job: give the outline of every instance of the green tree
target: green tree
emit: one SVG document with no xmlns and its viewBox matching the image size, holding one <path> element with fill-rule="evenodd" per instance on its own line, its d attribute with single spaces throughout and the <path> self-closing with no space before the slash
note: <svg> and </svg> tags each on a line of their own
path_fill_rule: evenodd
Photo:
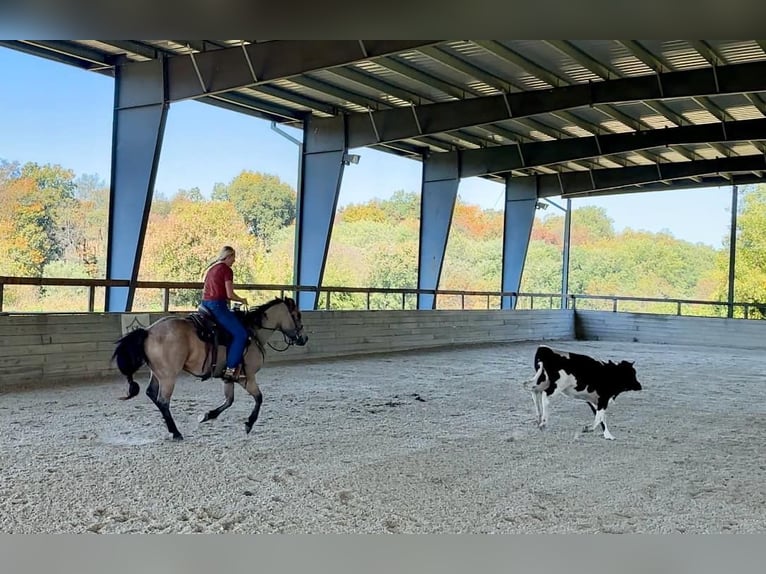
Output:
<svg viewBox="0 0 766 574">
<path fill-rule="evenodd" d="M 244 170 L 227 185 L 215 184 L 211 199 L 218 201 L 230 201 L 246 224 L 253 235 L 259 238 L 266 249 L 270 248 L 270 240 L 276 231 L 291 224 L 296 217 L 296 193 L 289 185 L 283 182 L 277 176 Z"/>
<path fill-rule="evenodd" d="M 215 258 L 223 245 L 231 245 L 238 251 L 235 271 L 235 283 L 255 283 L 262 256 L 256 244 L 256 240 L 248 231 L 246 226 L 237 216 L 232 203 L 218 201 L 206 202 L 191 201 L 183 197 L 178 197 L 171 201 L 171 210 L 167 216 L 155 215 L 150 216 L 139 275 L 141 280 L 201 282 L 207 264 Z M 199 291 L 179 290 L 172 293 L 175 304 L 185 308 L 193 307 L 198 304 L 201 295 Z"/>
</svg>

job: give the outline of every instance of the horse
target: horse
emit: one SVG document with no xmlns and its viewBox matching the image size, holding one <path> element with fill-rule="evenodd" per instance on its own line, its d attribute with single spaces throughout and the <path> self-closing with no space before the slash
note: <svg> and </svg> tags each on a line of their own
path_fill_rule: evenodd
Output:
<svg viewBox="0 0 766 574">
<path fill-rule="evenodd" d="M 131 399 L 141 391 L 133 376 L 142 365 L 146 364 L 152 373 L 145 393 L 159 409 L 174 440 L 183 440 L 170 412 L 170 400 L 179 374 L 183 371 L 203 380 L 213 377 L 221 379 L 225 368 L 226 344 L 230 339 L 228 332 L 215 324 L 215 318 L 201 305 L 197 311 L 184 317 L 170 316 L 161 318 L 146 328 L 135 329 L 117 340 L 112 358 L 128 381 L 128 393 L 121 400 Z M 255 377 L 265 362 L 265 344 L 275 331 L 281 332 L 287 345 L 304 346 L 308 340 L 303 327 L 301 314 L 293 298 L 277 298 L 247 311 L 233 310 L 248 332 L 248 341 L 243 360 L 244 381 L 241 376 L 237 382 L 254 398 L 255 404 L 245 424 L 246 434 L 250 433 L 259 413 L 263 398 Z M 234 382 L 224 380 L 223 387 L 225 400 L 221 405 L 200 416 L 199 422 L 213 420 L 232 405 L 234 398 Z"/>
</svg>

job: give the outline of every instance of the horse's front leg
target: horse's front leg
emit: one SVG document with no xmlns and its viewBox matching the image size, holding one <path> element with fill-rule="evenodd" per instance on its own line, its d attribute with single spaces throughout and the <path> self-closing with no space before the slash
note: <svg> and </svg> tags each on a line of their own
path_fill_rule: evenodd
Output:
<svg viewBox="0 0 766 574">
<path fill-rule="evenodd" d="M 252 411 L 245 424 L 246 433 L 250 433 L 254 424 L 257 420 L 263 399 L 263 397 L 259 387 L 256 382 L 255 373 L 248 375 L 247 381 L 245 387 L 248 393 L 254 398 L 255 404 Z"/>
<path fill-rule="evenodd" d="M 223 403 L 217 407 L 201 415 L 198 419 L 200 423 L 216 419 L 219 415 L 233 404 L 234 398 L 234 382 L 224 382 L 223 385 L 224 395 L 225 399 Z"/>
</svg>

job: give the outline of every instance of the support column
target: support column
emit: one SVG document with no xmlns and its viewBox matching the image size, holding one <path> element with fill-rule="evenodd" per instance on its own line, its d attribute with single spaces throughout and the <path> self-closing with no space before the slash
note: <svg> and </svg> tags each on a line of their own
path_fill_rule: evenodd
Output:
<svg viewBox="0 0 766 574">
<path fill-rule="evenodd" d="M 502 265 L 502 291 L 509 292 L 518 292 L 519 290 L 537 204 L 537 176 L 519 177 L 510 177 L 506 177 L 506 187 Z M 505 296 L 502 299 L 502 309 L 515 309 L 517 297 Z"/>
<path fill-rule="evenodd" d="M 562 258 L 562 276 L 561 299 L 561 309 L 566 309 L 568 304 L 567 300 L 569 280 L 568 282 L 570 253 L 571 217 L 571 199 L 566 199 L 566 210 L 564 224 L 563 251 Z"/>
<path fill-rule="evenodd" d="M 734 310 L 733 304 L 735 295 L 735 280 L 736 258 L 737 219 L 738 203 L 738 188 L 735 184 L 732 188 L 731 203 L 730 243 L 728 279 L 728 296 L 727 317 L 732 319 Z"/>
<path fill-rule="evenodd" d="M 298 211 L 297 216 L 296 283 L 301 286 L 321 287 L 343 173 L 345 156 L 347 152 L 346 117 L 341 115 L 328 118 L 308 118 L 304 125 L 301 173 L 298 194 Z M 299 308 L 303 310 L 314 310 L 317 305 L 317 292 L 300 291 L 296 296 Z"/>
<path fill-rule="evenodd" d="M 166 64 L 164 59 L 138 65 L 127 63 L 115 67 L 115 101 L 114 108 L 106 276 L 113 280 L 130 280 L 130 287 L 106 287 L 105 310 L 109 312 L 131 311 L 137 281 L 145 232 L 151 204 L 168 108 Z"/>
<path fill-rule="evenodd" d="M 460 179 L 458 152 L 434 154 L 424 159 L 423 164 L 418 271 L 418 289 L 438 289 L 439 282 Z M 434 309 L 436 305 L 436 294 L 419 294 L 417 309 Z"/>
</svg>

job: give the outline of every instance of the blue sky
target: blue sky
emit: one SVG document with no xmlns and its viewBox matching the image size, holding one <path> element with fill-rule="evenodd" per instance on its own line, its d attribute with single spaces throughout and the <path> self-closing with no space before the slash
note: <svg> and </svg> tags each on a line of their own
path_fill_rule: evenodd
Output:
<svg viewBox="0 0 766 574">
<path fill-rule="evenodd" d="M 109 177 L 113 94 L 112 78 L 0 47 L 0 158 L 17 162 L 58 163 L 80 174 L 96 174 L 107 182 Z M 294 187 L 297 181 L 298 147 L 273 131 L 269 122 L 196 102 L 188 101 L 172 104 L 169 112 L 156 184 L 157 192 L 170 195 L 180 188 L 199 187 L 206 196 L 216 182 L 228 182 L 243 169 L 273 173 Z M 622 195 L 603 198 L 573 200 L 573 208 L 594 204 L 604 207 L 618 230 L 628 227 L 653 231 L 668 231 L 678 238 L 719 247 L 729 232 L 731 188 L 708 188 L 704 189 Z M 345 169 L 339 204 L 364 202 L 374 197 L 387 198 L 397 189 L 419 192 L 421 167 L 419 162 L 372 150 L 353 150 L 362 156 L 359 163 Z M 489 208 L 502 209 L 503 185 L 478 178 L 470 178 L 461 182 L 459 194 L 463 200 Z M 289 133 L 300 139 L 300 131 L 287 128 Z"/>
</svg>

